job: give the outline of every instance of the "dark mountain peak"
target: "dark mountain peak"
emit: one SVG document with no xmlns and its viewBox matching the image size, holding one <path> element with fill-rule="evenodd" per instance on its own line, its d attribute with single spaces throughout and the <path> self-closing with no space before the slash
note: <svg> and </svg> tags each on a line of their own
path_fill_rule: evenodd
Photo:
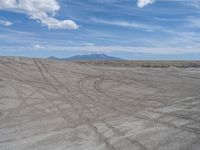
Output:
<svg viewBox="0 0 200 150">
<path fill-rule="evenodd" d="M 122 59 L 114 57 L 108 56 L 104 54 L 91 54 L 87 55 L 79 55 L 68 58 L 68 60 L 77 61 L 110 61 L 119 60 L 117 61 L 121 60 L 122 60 Z"/>
<path fill-rule="evenodd" d="M 50 59 L 60 59 L 54 56 L 50 56 L 50 57 L 47 58 Z"/>
<path fill-rule="evenodd" d="M 122 60 L 122 59 L 115 57 L 109 56 L 105 54 L 99 54 L 93 53 L 95 54 L 81 55 L 77 55 L 67 58 L 61 58 L 59 59 L 61 60 L 76 61 L 118 61 Z M 53 56 L 48 58 L 51 59 L 58 60 L 59 58 L 57 58 Z"/>
</svg>

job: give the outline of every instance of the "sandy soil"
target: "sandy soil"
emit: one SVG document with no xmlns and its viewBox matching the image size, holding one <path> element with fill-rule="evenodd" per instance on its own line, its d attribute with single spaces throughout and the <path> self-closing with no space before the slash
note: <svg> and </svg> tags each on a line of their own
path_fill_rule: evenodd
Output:
<svg viewBox="0 0 200 150">
<path fill-rule="evenodd" d="M 41 59 L 11 58 L 0 58 L 0 150 L 180 150 L 200 150 L 200 69 L 182 68 L 133 68 L 83 65 L 67 62 L 63 62 Z"/>
</svg>

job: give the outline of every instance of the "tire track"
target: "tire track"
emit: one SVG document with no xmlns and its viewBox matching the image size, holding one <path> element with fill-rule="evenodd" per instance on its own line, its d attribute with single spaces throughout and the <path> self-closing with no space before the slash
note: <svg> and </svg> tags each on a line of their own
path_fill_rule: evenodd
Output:
<svg viewBox="0 0 200 150">
<path fill-rule="evenodd" d="M 0 71 L 1 77 L 8 83 L 8 88 L 14 88 L 15 95 L 13 99 L 18 99 L 22 100 L 19 106 L 15 108 L 11 108 L 2 112 L 8 113 L 12 112 L 12 116 L 8 118 L 8 124 L 1 124 L 0 129 L 7 134 L 8 138 L 0 141 L 11 146 L 17 141 L 12 141 L 11 134 L 19 138 L 17 139 L 25 143 L 28 148 L 37 148 L 37 146 L 44 146 L 55 138 L 63 136 L 67 141 L 62 141 L 67 145 L 66 149 L 70 147 L 74 148 L 72 144 L 68 145 L 68 136 L 64 133 L 72 133 L 75 137 L 79 138 L 78 132 L 85 137 L 88 136 L 87 146 L 91 146 L 89 133 L 93 139 L 97 140 L 95 144 L 97 148 L 101 148 L 111 150 L 117 150 L 125 148 L 130 149 L 140 149 L 144 150 L 168 147 L 174 147 L 169 144 L 176 144 L 177 141 L 182 146 L 186 145 L 186 150 L 194 140 L 193 137 L 199 140 L 200 130 L 197 130 L 199 122 L 194 122 L 194 127 L 192 121 L 189 116 L 189 110 L 193 109 L 194 111 L 193 115 L 198 117 L 198 114 L 194 114 L 198 112 L 198 106 L 187 105 L 189 108 L 182 113 L 188 113 L 188 119 L 173 113 L 160 113 L 155 110 L 153 106 L 161 107 L 154 102 L 168 99 L 175 98 L 167 93 L 154 96 L 150 93 L 148 96 L 140 94 L 139 98 L 133 94 L 128 94 L 129 90 L 120 92 L 119 88 L 111 90 L 111 95 L 108 90 L 113 86 L 117 87 L 123 85 L 130 84 L 130 90 L 132 90 L 131 86 L 159 87 L 159 85 L 166 83 L 171 79 L 169 85 L 161 86 L 162 90 L 169 88 L 177 83 L 182 85 L 181 81 L 186 80 L 186 76 L 177 82 L 168 74 L 161 74 L 164 81 L 159 77 L 159 83 L 154 83 L 158 76 L 152 76 L 158 72 L 153 70 L 148 73 L 149 70 L 134 70 L 137 74 L 132 74 L 130 70 L 123 71 L 124 69 L 115 69 L 103 67 L 89 68 L 84 67 L 70 68 L 75 67 L 72 63 L 71 66 L 60 64 L 52 65 L 46 61 L 39 59 L 33 59 L 23 67 L 20 62 L 22 60 L 15 61 L 11 59 L 3 61 L 6 65 L 0 63 L 0 68 L 6 72 Z M 41 120 L 45 122 L 46 118 L 53 122 L 56 117 L 60 120 L 56 126 L 49 124 L 46 129 L 39 121 Z M 173 117 L 170 121 L 167 116 L 176 116 L 187 120 L 190 122 L 184 126 L 181 122 L 173 122 Z M 144 133 L 140 128 L 135 130 L 131 127 L 133 118 L 145 127 Z M 30 145 L 34 140 L 35 136 L 44 136 L 45 134 L 49 135 L 36 144 Z M 162 134 L 159 141 L 150 140 L 146 135 L 147 130 L 147 136 L 154 137 L 154 133 Z M 172 100 L 162 104 L 165 107 L 172 102 L 177 102 L 177 100 Z M 149 106 L 145 105 L 145 98 L 153 102 L 147 103 Z M 37 125 L 41 126 L 45 130 L 38 131 Z M 27 138 L 34 138 L 30 143 L 26 143 Z M 36 99 L 33 103 L 30 101 L 26 101 L 26 99 Z M 85 146 L 84 140 L 77 144 Z M 176 90 L 180 86 L 176 86 L 170 90 Z M 155 131 L 158 127 L 165 131 Z M 121 122 L 121 119 L 126 119 L 129 121 Z M 12 65 L 12 63 L 19 63 L 19 65 Z M 199 84 L 194 84 L 196 89 Z M 138 124 L 133 122 L 133 127 Z M 188 82 L 193 80 L 187 78 Z M 105 82 L 106 84 L 105 89 L 103 89 Z M 58 65 L 58 69 L 53 67 Z M 183 88 L 181 92 L 188 88 Z M 161 95 L 165 95 L 163 100 Z M 147 111 L 142 112 L 143 108 Z M 192 82 L 188 87 L 192 86 Z M 134 97 L 134 101 L 130 100 Z M 16 130 L 16 134 L 12 132 Z M 155 134 L 155 139 L 158 137 Z M 126 129 L 126 122 L 128 124 Z M 151 134 L 151 127 L 153 131 Z M 18 129 L 23 132 L 17 131 Z M 165 75 L 167 79 L 164 79 Z M 160 89 L 158 92 L 162 92 Z M 34 126 L 31 126 L 32 122 Z M 168 135 L 167 131 L 170 131 Z"/>
<path fill-rule="evenodd" d="M 95 125 L 92 123 L 91 119 L 87 117 L 82 113 L 79 111 L 81 110 L 79 110 L 74 107 L 73 106 L 73 102 L 70 101 L 70 103 L 75 110 L 75 112 L 78 112 L 78 114 L 80 118 L 80 119 L 85 120 L 85 121 L 91 129 L 92 129 L 99 139 L 100 142 L 103 141 L 108 149 L 109 150 L 116 150 L 116 149 L 113 145 L 109 143 L 107 138 L 106 137 L 105 138 L 103 134 L 99 132 Z M 58 83 L 64 87 L 67 87 L 61 83 L 61 82 L 56 79 L 58 78 L 56 78 L 51 74 L 50 76 Z M 46 68 L 46 70 L 45 68 L 47 74 L 49 74 L 49 72 L 47 68 L 43 65 L 42 66 Z M 64 115 L 66 114 L 63 114 L 62 110 L 58 110 Z M 61 93 L 60 93 L 61 95 L 63 94 Z M 70 92 L 72 95 L 71 91 Z M 42 69 L 41 70 L 42 72 Z"/>
<path fill-rule="evenodd" d="M 150 118 L 146 116 L 144 116 L 138 115 L 133 113 L 136 113 L 131 110 L 133 109 L 126 110 L 124 113 L 124 111 L 120 109 L 119 110 L 120 106 L 118 108 L 109 106 L 107 106 L 108 108 L 113 109 L 113 110 L 118 112 L 119 113 L 125 114 L 128 115 L 132 115 L 137 118 L 140 119 L 156 123 L 156 124 L 160 124 L 166 126 L 170 128 L 178 129 L 183 131 L 192 132 L 190 133 L 200 134 L 200 131 L 192 130 L 194 129 L 184 127 L 180 127 L 172 123 L 158 120 L 156 119 Z M 112 100 L 113 99 L 108 97 L 106 100 L 108 101 L 108 100 L 113 103 L 116 103 Z M 93 98 L 91 95 L 87 96 L 93 99 L 97 99 L 95 100 L 98 101 L 97 98 Z M 102 104 L 105 106 L 108 104 L 104 103 Z"/>
<path fill-rule="evenodd" d="M 197 123 L 198 125 L 200 122 L 200 120 L 195 119 L 187 116 L 175 114 L 176 113 L 164 113 L 156 111 L 155 112 L 153 108 L 152 110 L 147 110 L 149 111 L 157 113 L 159 113 L 162 115 L 158 118 L 162 118 L 164 116 L 166 116 L 177 117 L 177 118 L 189 120 Z M 168 124 L 174 126 L 174 128 L 178 128 L 182 130 L 183 130 L 197 134 L 200 134 L 200 129 L 198 130 L 197 130 L 190 128 L 186 127 L 188 126 L 182 125 L 180 127 L 172 123 L 170 123 Z M 175 104 L 180 104 L 181 102 L 185 102 L 183 101 L 179 102 L 178 102 L 170 104 L 166 103 L 162 103 L 165 105 L 163 106 L 158 106 L 158 108 L 171 106 Z M 149 75 L 154 76 L 161 78 L 165 78 L 161 75 L 155 74 L 156 73 L 152 74 L 154 73 L 149 73 Z M 100 85 L 96 85 L 100 88 L 97 89 L 100 89 L 100 93 L 102 91 L 103 95 L 105 92 L 103 91 L 101 90 Z M 163 91 L 160 91 L 161 92 L 165 91 L 164 89 L 160 89 Z M 163 121 L 161 121 L 158 119 L 158 122 L 161 122 Z M 167 124 L 169 122 L 163 122 Z M 119 99 L 117 98 L 115 97 L 115 99 Z M 124 74 L 124 72 L 121 73 Z M 110 96 L 111 98 L 113 97 L 111 96 Z M 186 100 L 184 101 L 189 101 L 187 100 Z M 171 78 L 171 73 L 170 76 Z M 158 94 L 159 91 L 157 92 Z M 183 77 L 185 77 L 184 75 Z M 127 79 L 129 79 L 128 77 Z M 172 82 L 171 80 L 170 82 Z M 160 102 L 159 100 L 158 102 Z M 147 107 L 146 105 L 145 107 Z M 126 75 L 125 76 L 126 78 Z M 101 85 L 101 82 L 100 83 Z M 183 84 L 184 86 L 184 83 Z M 107 94 L 106 95 L 107 97 Z"/>
<path fill-rule="evenodd" d="M 45 74 L 42 69 L 39 65 L 37 61 L 37 59 L 33 59 L 34 62 L 39 71 L 40 71 L 41 75 L 46 82 L 49 83 L 56 92 L 60 94 L 58 95 L 61 95 L 61 97 L 59 98 L 64 99 L 62 98 L 66 99 L 65 95 L 64 95 L 61 93 L 60 92 L 46 77 Z M 54 105 L 57 110 L 61 115 L 64 120 L 66 121 L 66 117 L 65 119 L 66 114 L 60 109 L 60 107 L 50 101 L 47 102 L 49 102 L 53 105 Z M 39 91 L 41 95 L 42 94 L 48 101 L 49 97 L 42 92 L 38 90 L 38 93 Z M 72 102 L 68 101 L 71 106 L 73 109 L 75 108 Z M 46 73 L 48 73 L 47 71 Z M 41 62 L 40 63 L 41 65 Z M 43 68 L 43 65 L 42 66 Z M 46 71 L 46 68 L 45 69 Z M 56 81 L 57 83 L 57 80 Z"/>
<path fill-rule="evenodd" d="M 130 139 L 132 138 L 125 137 L 125 133 L 121 132 L 121 131 L 105 121 L 106 120 L 100 120 L 100 122 L 104 123 L 107 127 L 111 129 L 115 134 L 122 137 L 128 141 L 132 144 L 136 146 L 138 146 L 143 150 L 148 150 L 147 147 L 142 144 L 136 140 Z M 116 113 L 116 110 L 118 114 L 121 114 L 121 110 L 119 113 L 119 110 L 112 106 L 110 106 L 105 103 L 101 101 L 96 98 L 93 98 L 90 94 L 89 96 L 83 87 L 83 82 L 87 79 L 89 78 L 87 77 L 85 78 L 84 78 L 80 80 L 79 79 L 78 86 L 81 92 L 91 100 L 96 103 L 99 103 L 104 107 L 108 109 L 110 109 L 110 108 L 114 110 Z"/>
</svg>

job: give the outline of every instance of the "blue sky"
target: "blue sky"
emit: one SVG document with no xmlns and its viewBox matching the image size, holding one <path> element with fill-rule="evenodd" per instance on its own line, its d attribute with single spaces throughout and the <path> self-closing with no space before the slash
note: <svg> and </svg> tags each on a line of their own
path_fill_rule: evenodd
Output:
<svg viewBox="0 0 200 150">
<path fill-rule="evenodd" d="M 0 0 L 0 55 L 37 57 L 46 57 L 51 56 L 66 57 L 78 54 L 103 53 L 114 56 L 130 59 L 170 59 L 170 57 L 174 59 L 200 59 L 200 0 Z"/>
</svg>

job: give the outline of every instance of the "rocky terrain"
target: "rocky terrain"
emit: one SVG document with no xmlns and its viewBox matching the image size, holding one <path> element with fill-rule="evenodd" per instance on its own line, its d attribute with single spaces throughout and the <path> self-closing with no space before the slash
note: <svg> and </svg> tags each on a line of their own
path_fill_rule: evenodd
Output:
<svg viewBox="0 0 200 150">
<path fill-rule="evenodd" d="M 0 150 L 200 150 L 200 69 L 196 68 L 178 68 L 174 67 L 164 68 L 150 68 L 114 66 L 85 64 L 42 59 L 20 58 L 1 57 L 0 60 Z"/>
</svg>

